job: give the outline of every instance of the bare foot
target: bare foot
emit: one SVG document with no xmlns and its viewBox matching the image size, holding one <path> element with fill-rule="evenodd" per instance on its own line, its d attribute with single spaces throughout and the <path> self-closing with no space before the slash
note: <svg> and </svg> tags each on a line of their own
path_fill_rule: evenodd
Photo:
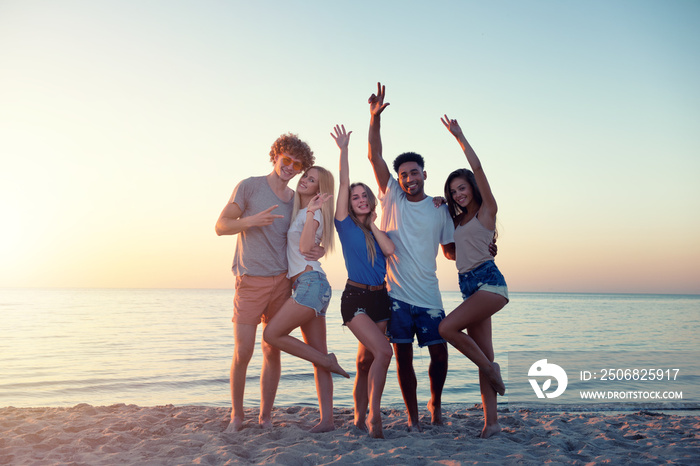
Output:
<svg viewBox="0 0 700 466">
<path fill-rule="evenodd" d="M 263 429 L 271 429 L 273 426 L 271 419 L 267 418 L 263 419 L 264 418 L 259 418 L 259 426 Z"/>
<path fill-rule="evenodd" d="M 338 374 L 346 378 L 350 378 L 349 374 L 344 370 L 342 368 L 337 361 L 337 359 L 334 353 L 329 353 L 328 356 L 330 363 L 329 367 L 327 368 L 330 372 Z"/>
<path fill-rule="evenodd" d="M 319 422 L 318 424 L 311 429 L 310 430 L 311 433 L 318 433 L 329 432 L 335 430 L 335 426 L 334 426 L 333 422 Z"/>
<path fill-rule="evenodd" d="M 486 439 L 494 435 L 498 434 L 501 430 L 500 424 L 496 424 L 498 423 L 488 426 L 488 425 L 484 427 L 481 433 L 480 438 Z"/>
<path fill-rule="evenodd" d="M 499 363 L 493 362 L 491 364 L 493 370 L 489 372 L 488 376 L 490 383 L 492 387 L 500 396 L 504 396 L 506 389 L 505 385 L 501 376 Z"/>
<path fill-rule="evenodd" d="M 377 421 L 369 422 L 367 424 L 368 431 L 369 433 L 369 437 L 374 438 L 379 438 L 383 439 L 384 437 L 381 419 L 380 417 Z"/>
<path fill-rule="evenodd" d="M 427 403 L 427 408 L 431 414 L 431 423 L 434 425 L 443 425 L 441 407 L 439 402 L 436 406 L 432 400 Z"/>
<path fill-rule="evenodd" d="M 241 430 L 243 425 L 243 419 L 241 418 L 232 418 L 229 424 L 225 430 L 224 433 L 233 433 L 237 432 Z"/>
<path fill-rule="evenodd" d="M 418 432 L 422 432 L 423 430 L 421 425 L 420 422 L 416 421 L 415 423 L 409 420 L 408 427 L 407 431 L 411 432 L 415 431 L 414 430 Z"/>
<path fill-rule="evenodd" d="M 354 424 L 356 428 L 357 428 L 362 431 L 367 432 L 368 430 L 365 420 L 355 420 Z"/>
</svg>

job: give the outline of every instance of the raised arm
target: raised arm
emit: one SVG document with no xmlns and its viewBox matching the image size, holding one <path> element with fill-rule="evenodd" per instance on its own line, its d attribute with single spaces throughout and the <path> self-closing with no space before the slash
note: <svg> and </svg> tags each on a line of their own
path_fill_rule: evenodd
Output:
<svg viewBox="0 0 700 466">
<path fill-rule="evenodd" d="M 346 132 L 344 125 L 334 127 L 335 134 L 331 133 L 331 135 L 340 149 L 339 188 L 335 213 L 335 219 L 342 222 L 348 215 L 348 204 L 350 180 L 349 173 L 348 148 L 350 135 L 353 131 Z"/>
<path fill-rule="evenodd" d="M 240 218 L 243 212 L 239 205 L 233 202 L 233 194 L 229 202 L 222 211 L 215 225 L 215 231 L 218 236 L 227 235 L 234 235 L 246 230 L 251 227 L 258 226 L 266 226 L 272 224 L 277 218 L 284 218 L 284 215 L 277 215 L 270 213 L 279 205 L 274 205 L 267 209 L 257 214 L 244 218 Z"/>
<path fill-rule="evenodd" d="M 449 119 L 447 115 L 441 118 L 442 123 L 457 140 L 461 147 L 474 174 L 476 182 L 482 198 L 482 204 L 480 210 L 480 220 L 484 223 L 487 228 L 495 229 L 495 218 L 497 211 L 497 204 L 479 159 L 464 135 L 456 119 Z"/>
<path fill-rule="evenodd" d="M 368 100 L 371 115 L 368 140 L 369 146 L 369 152 L 368 156 L 373 168 L 379 189 L 384 194 L 390 177 L 389 169 L 382 156 L 382 146 L 380 132 L 380 116 L 383 111 L 390 103 L 384 103 L 385 93 L 385 87 L 378 83 L 377 95 L 372 94 Z"/>
</svg>

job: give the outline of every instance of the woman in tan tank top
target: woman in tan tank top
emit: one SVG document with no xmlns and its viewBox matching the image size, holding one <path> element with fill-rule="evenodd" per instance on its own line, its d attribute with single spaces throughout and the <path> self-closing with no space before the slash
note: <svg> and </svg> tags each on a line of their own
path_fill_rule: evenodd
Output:
<svg viewBox="0 0 700 466">
<path fill-rule="evenodd" d="M 507 285 L 489 252 L 489 245 L 495 237 L 497 205 L 478 157 L 466 139 L 457 121 L 446 116 L 440 120 L 459 143 L 473 171 L 461 169 L 451 173 L 445 185 L 445 195 L 450 213 L 455 223 L 455 253 L 462 293 L 464 301 L 441 322 L 439 329 L 440 335 L 479 367 L 479 378 L 485 422 L 481 437 L 487 438 L 501 431 L 497 416 L 497 394 L 503 395 L 505 391 L 499 365 L 495 363 L 492 340 L 491 317 L 508 303 Z"/>
</svg>

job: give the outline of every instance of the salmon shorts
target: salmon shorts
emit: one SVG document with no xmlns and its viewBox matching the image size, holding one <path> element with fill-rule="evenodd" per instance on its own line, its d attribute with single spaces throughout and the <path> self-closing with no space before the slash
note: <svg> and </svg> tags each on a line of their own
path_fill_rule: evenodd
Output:
<svg viewBox="0 0 700 466">
<path fill-rule="evenodd" d="M 286 277 L 286 273 L 271 277 L 242 275 L 236 277 L 235 288 L 233 322 L 241 324 L 257 325 L 262 321 L 267 323 L 291 296 L 291 281 Z"/>
</svg>

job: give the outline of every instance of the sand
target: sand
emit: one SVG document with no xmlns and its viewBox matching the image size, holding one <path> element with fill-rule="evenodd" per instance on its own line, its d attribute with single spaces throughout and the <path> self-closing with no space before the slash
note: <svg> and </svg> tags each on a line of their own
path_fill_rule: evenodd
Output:
<svg viewBox="0 0 700 466">
<path fill-rule="evenodd" d="M 318 409 L 309 407 L 276 408 L 273 412 L 274 428 L 265 430 L 257 426 L 257 409 L 246 409 L 247 421 L 242 430 L 232 434 L 223 433 L 228 424 L 229 409 L 221 407 L 179 406 L 142 407 L 122 404 L 104 407 L 81 404 L 70 408 L 0 408 L 0 464 L 172 465 L 181 464 L 270 464 L 297 465 L 350 464 L 376 465 L 403 464 L 407 465 L 514 464 L 592 464 L 599 463 L 644 465 L 673 464 L 700 465 L 700 416 L 682 416 L 643 412 L 620 414 L 590 413 L 547 413 L 522 410 L 499 413 L 503 432 L 487 440 L 477 438 L 482 426 L 482 412 L 476 407 L 454 406 L 444 410 L 444 426 L 425 425 L 424 432 L 407 432 L 403 409 L 385 409 L 383 420 L 386 439 L 372 439 L 354 427 L 352 409 L 335 408 L 336 431 L 312 435 L 306 431 L 318 421 Z"/>
</svg>

